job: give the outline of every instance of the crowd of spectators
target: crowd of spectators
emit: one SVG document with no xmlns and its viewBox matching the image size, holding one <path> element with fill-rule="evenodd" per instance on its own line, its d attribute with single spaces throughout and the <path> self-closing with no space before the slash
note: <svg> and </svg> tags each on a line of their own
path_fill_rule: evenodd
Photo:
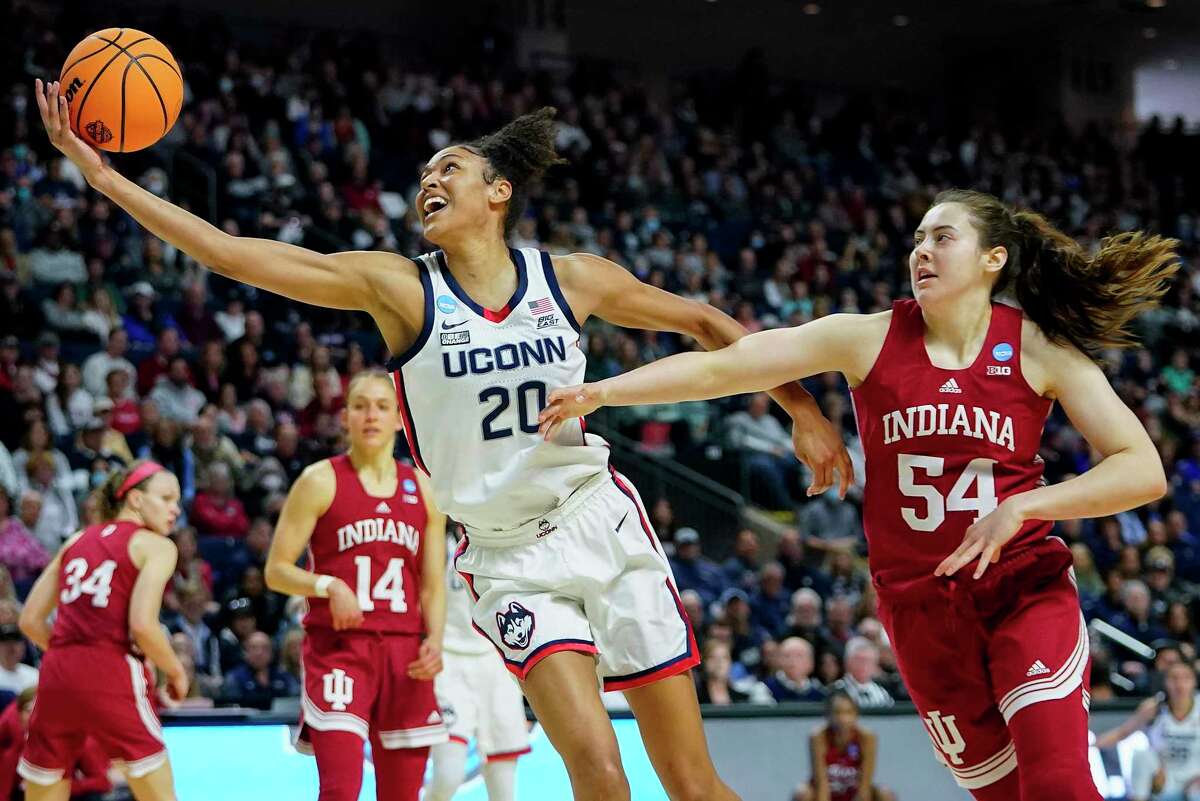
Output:
<svg viewBox="0 0 1200 801">
<path fill-rule="evenodd" d="M 177 41 L 189 93 L 180 121 L 157 150 L 119 165 L 147 189 L 212 217 L 223 230 L 320 248 L 388 249 L 411 255 L 425 250 L 410 204 L 418 162 L 450 141 L 474 137 L 544 103 L 559 107 L 558 147 L 569 162 L 536 188 L 513 245 L 606 255 L 650 283 L 723 309 L 750 329 L 799 324 L 830 313 L 879 311 L 908 292 L 906 258 L 914 227 L 938 189 L 976 186 L 1045 213 L 1090 249 L 1110 231 L 1147 228 L 1179 237 L 1185 268 L 1163 308 L 1140 320 L 1143 347 L 1098 355 L 1112 381 L 1152 434 L 1172 482 L 1171 495 L 1116 517 L 1058 525 L 1072 549 L 1087 612 L 1147 643 L 1178 641 L 1182 658 L 1196 660 L 1200 559 L 1200 383 L 1196 381 L 1200 231 L 1199 137 L 1154 120 L 1132 141 L 1104 128 L 937 120 L 937 113 L 853 100 L 835 114 L 817 115 L 804 93 L 775 81 L 743 93 L 679 83 L 663 98 L 603 77 L 415 69 L 388 61 L 379 42 L 319 36 L 270 51 L 213 38 Z M 95 515 L 87 496 L 113 467 L 147 455 L 170 467 L 182 480 L 185 514 L 175 535 L 181 558 L 163 612 L 178 651 L 195 672 L 194 701 L 263 706 L 298 691 L 299 609 L 266 589 L 261 572 L 282 498 L 302 467 L 343 447 L 339 413 L 349 377 L 386 356 L 369 320 L 358 314 L 312 309 L 223 279 L 138 227 L 47 146 L 31 95 L 33 78 L 53 75 L 73 41 L 55 36 L 59 23 L 18 14 L 7 19 L 14 44 L 1 58 L 15 77 L 0 111 L 0 560 L 11 579 L 0 594 L 15 604 L 67 535 Z M 696 678 L 702 699 L 713 703 L 821 700 L 830 686 L 843 687 L 866 709 L 906 696 L 874 607 L 857 502 L 803 497 L 804 473 L 790 456 L 789 433 L 765 396 L 616 412 L 603 421 L 653 452 L 672 454 L 742 489 L 792 527 L 767 548 L 754 531 L 729 532 L 735 555 L 721 564 L 706 558 L 700 533 L 677 525 L 665 498 L 652 509 L 706 658 Z M 601 378 L 694 345 L 675 336 L 588 324 L 588 379 Z M 1093 697 L 1139 690 L 1154 680 L 1154 665 L 1097 641 Z M 1057 482 L 1088 467 L 1094 455 L 1056 411 L 1042 451 L 1048 480 Z M 844 381 L 827 375 L 809 385 L 862 464 Z M 0 616 L 0 680 L 18 685 Z M 188 176 L 213 175 L 215 203 Z"/>
</svg>

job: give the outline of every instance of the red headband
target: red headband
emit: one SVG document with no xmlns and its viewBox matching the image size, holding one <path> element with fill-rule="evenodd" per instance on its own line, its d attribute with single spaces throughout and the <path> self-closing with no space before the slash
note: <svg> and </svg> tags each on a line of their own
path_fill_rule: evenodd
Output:
<svg viewBox="0 0 1200 801">
<path fill-rule="evenodd" d="M 127 476 L 118 489 L 115 495 L 117 500 L 122 500 L 129 491 L 154 474 L 166 470 L 163 466 L 155 462 L 149 461 L 140 465 L 136 468 Z"/>
</svg>

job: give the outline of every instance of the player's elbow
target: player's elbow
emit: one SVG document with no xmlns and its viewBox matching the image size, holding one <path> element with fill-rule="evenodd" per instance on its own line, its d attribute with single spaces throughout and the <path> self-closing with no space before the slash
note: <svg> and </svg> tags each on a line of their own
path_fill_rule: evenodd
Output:
<svg viewBox="0 0 1200 801">
<path fill-rule="evenodd" d="M 161 633 L 162 628 L 156 617 L 146 615 L 132 614 L 129 628 L 132 639 L 144 650 L 144 644 L 150 640 L 155 634 Z"/>
<path fill-rule="evenodd" d="M 20 613 L 18 621 L 18 627 L 25 636 L 32 640 L 36 641 L 40 638 L 37 636 L 45 625 L 45 619 L 38 620 L 38 616 L 31 606 L 26 606 Z"/>
<path fill-rule="evenodd" d="M 1160 499 L 1166 495 L 1169 489 L 1169 484 L 1160 461 L 1155 458 L 1152 468 L 1146 478 L 1146 492 L 1147 496 L 1144 502 L 1149 503 Z"/>
<path fill-rule="evenodd" d="M 264 569 L 264 580 L 269 590 L 277 592 L 285 592 L 281 586 L 282 580 L 280 563 L 276 560 L 268 559 Z"/>
</svg>

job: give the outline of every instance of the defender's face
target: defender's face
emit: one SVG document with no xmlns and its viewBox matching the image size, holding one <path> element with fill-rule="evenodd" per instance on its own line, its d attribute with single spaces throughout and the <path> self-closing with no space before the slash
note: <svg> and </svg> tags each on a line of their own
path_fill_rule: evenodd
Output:
<svg viewBox="0 0 1200 801">
<path fill-rule="evenodd" d="M 960 203 L 943 203 L 933 207 L 926 213 L 914 235 L 914 246 L 909 257 L 910 280 L 916 300 L 923 305 L 954 298 L 964 291 L 980 284 L 989 272 L 999 272 L 1008 257 L 1004 247 L 981 249 L 979 236 L 966 206 Z"/>
<path fill-rule="evenodd" d="M 511 196 L 511 183 L 498 178 L 489 183 L 485 178 L 490 168 L 483 157 L 462 146 L 451 146 L 436 153 L 423 168 L 419 182 L 420 188 L 415 199 L 416 210 L 422 225 L 425 238 L 433 244 L 441 246 L 467 231 L 477 229 L 493 215 L 504 213 L 504 205 Z"/>
</svg>

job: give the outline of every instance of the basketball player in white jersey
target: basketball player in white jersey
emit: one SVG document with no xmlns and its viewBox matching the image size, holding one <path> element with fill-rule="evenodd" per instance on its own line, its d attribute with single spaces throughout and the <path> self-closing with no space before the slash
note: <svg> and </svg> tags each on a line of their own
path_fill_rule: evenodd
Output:
<svg viewBox="0 0 1200 801">
<path fill-rule="evenodd" d="M 1112 747 L 1139 729 L 1146 728 L 1151 749 L 1138 752 L 1133 756 L 1129 797 L 1131 801 L 1195 801 L 1200 798 L 1200 697 L 1197 693 L 1197 678 L 1192 668 L 1186 662 L 1176 662 L 1167 669 L 1164 692 L 1142 701 L 1134 715 L 1120 726 L 1098 737 L 1096 744 L 1098 748 Z"/>
<path fill-rule="evenodd" d="M 412 452 L 418 467 L 430 476 L 436 505 L 468 530 L 455 564 L 475 596 L 474 623 L 502 655 L 566 766 L 576 799 L 619 801 L 630 798 L 614 732 L 596 687 L 624 690 L 651 760 L 671 800 L 727 801 L 737 796 L 718 779 L 706 745 L 694 687 L 686 673 L 699 659 L 669 568 L 635 491 L 608 467 L 608 448 L 575 421 L 549 442 L 538 435 L 539 409 L 550 389 L 582 382 L 586 360 L 579 346 L 579 327 L 592 315 L 622 326 L 688 334 L 708 349 L 721 348 L 745 336 L 745 329 L 720 311 L 643 284 L 619 265 L 588 253 L 554 257 L 529 249 L 511 251 L 505 241 L 523 212 L 531 183 L 555 163 L 553 108 L 529 114 L 474 142 L 443 148 L 426 163 L 415 202 L 425 238 L 441 250 L 412 260 L 386 251 L 321 254 L 281 242 L 232 236 L 126 180 L 69 130 L 67 102 L 56 82 L 44 88 L 39 80 L 35 94 L 51 143 L 73 161 L 91 186 L 128 212 L 146 229 L 220 274 L 305 303 L 371 313 L 387 345 Z M 812 495 L 831 487 L 837 469 L 843 494 L 853 473 L 841 437 L 798 383 L 790 382 L 772 393 L 793 418 L 795 452 L 813 468 Z"/>
<path fill-rule="evenodd" d="M 464 781 L 469 739 L 475 738 L 489 801 L 514 801 L 516 759 L 530 751 L 528 729 L 520 688 L 488 641 L 474 631 L 471 613 L 471 600 L 466 584 L 449 560 L 447 566 L 447 603 L 443 650 L 443 670 L 435 679 L 435 691 L 451 737 L 449 741 L 431 749 L 432 775 L 426 788 L 425 801 L 449 801 Z M 454 534 L 447 534 L 447 549 L 453 554 L 459 545 Z"/>
</svg>

